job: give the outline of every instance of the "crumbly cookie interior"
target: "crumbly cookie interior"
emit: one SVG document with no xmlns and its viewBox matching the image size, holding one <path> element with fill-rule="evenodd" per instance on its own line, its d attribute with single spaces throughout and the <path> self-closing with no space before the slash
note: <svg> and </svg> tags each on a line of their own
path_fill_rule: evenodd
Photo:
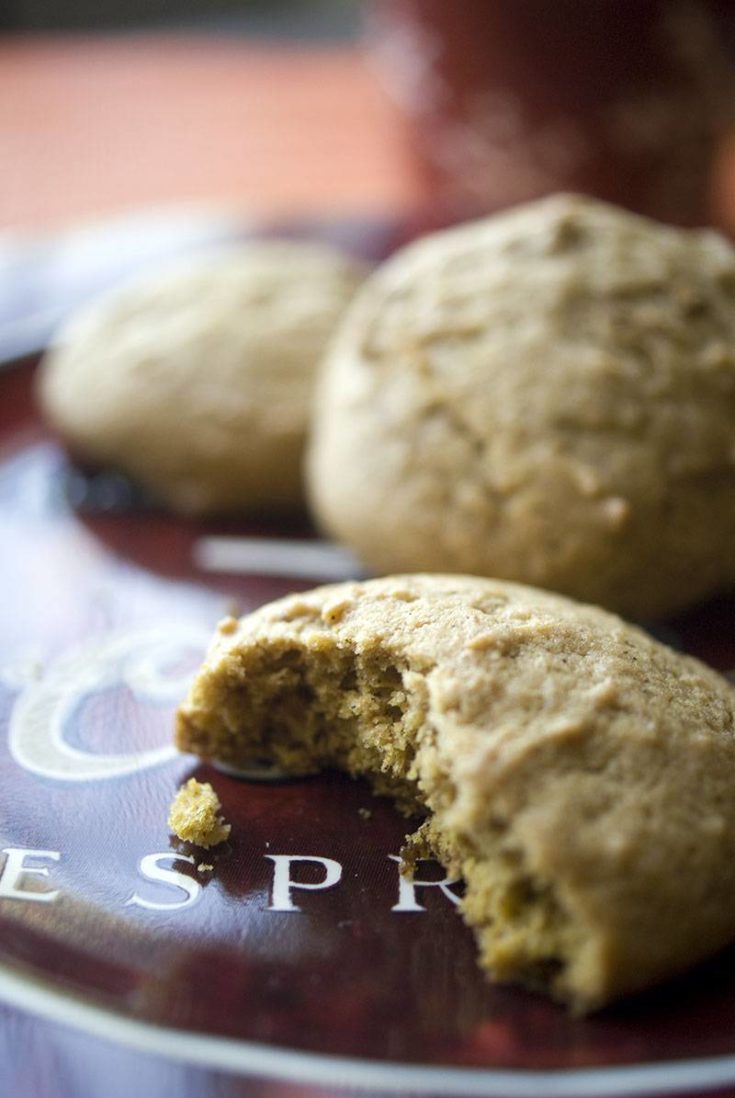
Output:
<svg viewBox="0 0 735 1098">
<path fill-rule="evenodd" d="M 436 857 L 451 874 L 463 877 L 466 887 L 460 911 L 477 936 L 481 964 L 495 980 L 524 982 L 584 1009 L 596 1004 L 584 1001 L 569 968 L 584 946 L 585 928 L 566 911 L 552 884 L 529 870 L 521 843 L 506 820 L 492 816 L 481 834 L 469 834 L 452 817 L 457 792 L 441 762 L 430 717 L 426 686 L 426 668 L 413 665 L 387 644 L 362 651 L 322 635 L 317 644 L 279 638 L 248 643 L 231 650 L 217 675 L 202 676 L 186 709 L 179 712 L 178 747 L 246 771 L 258 766 L 276 767 L 290 774 L 308 774 L 331 766 L 368 779 L 376 793 L 390 795 L 405 814 L 426 817 L 416 832 L 408 837 L 403 857 L 407 864 L 419 857 Z"/>
</svg>

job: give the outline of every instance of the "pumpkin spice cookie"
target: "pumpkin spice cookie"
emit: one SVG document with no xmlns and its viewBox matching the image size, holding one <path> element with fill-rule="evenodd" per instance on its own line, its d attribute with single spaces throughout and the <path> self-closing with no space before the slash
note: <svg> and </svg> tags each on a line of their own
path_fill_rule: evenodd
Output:
<svg viewBox="0 0 735 1098">
<path fill-rule="evenodd" d="M 316 369 L 341 314 L 365 273 L 357 263 L 322 245 L 281 241 L 253 243 L 191 261 L 117 291 L 92 305 L 67 325 L 42 364 L 38 396 L 47 418 L 81 459 L 120 468 L 177 512 L 197 514 L 258 509 L 280 510 L 303 503 L 301 463 Z"/>
<path fill-rule="evenodd" d="M 449 571 L 496 576 L 549 588 L 638 617 L 668 614 L 735 583 L 735 250 L 713 232 L 675 230 L 590 199 L 558 195 L 503 214 L 426 237 L 395 255 L 369 278 L 340 327 L 321 383 L 308 465 L 312 502 L 324 528 L 353 547 L 374 572 Z"/>
<path fill-rule="evenodd" d="M 369 779 L 377 792 L 390 794 L 404 810 L 425 816 L 405 855 L 431 854 L 467 883 L 461 911 L 477 937 L 480 963 L 492 978 L 538 987 L 583 1012 L 661 980 L 709 956 L 735 936 L 735 693 L 726 681 L 697 661 L 676 653 L 606 611 L 518 585 L 464 576 L 415 575 L 328 586 L 270 604 L 239 621 L 224 622 L 177 718 L 179 748 L 245 770 L 262 763 L 299 775 L 332 765 Z"/>
</svg>

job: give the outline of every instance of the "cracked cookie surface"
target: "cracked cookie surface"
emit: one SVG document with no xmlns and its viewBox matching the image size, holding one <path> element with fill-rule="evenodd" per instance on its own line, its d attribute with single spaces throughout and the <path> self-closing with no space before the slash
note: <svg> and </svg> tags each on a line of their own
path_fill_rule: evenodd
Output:
<svg viewBox="0 0 735 1098">
<path fill-rule="evenodd" d="M 676 230 L 583 197 L 556 196 L 510 212 L 429 236 L 398 253 L 371 276 L 341 325 L 320 384 L 308 464 L 311 499 L 324 528 L 352 546 L 377 573 L 424 570 L 489 575 L 539 585 L 640 618 L 672 612 L 735 581 L 735 251 L 713 232 Z"/>
<path fill-rule="evenodd" d="M 535 986 L 583 1011 L 650 985 L 706 957 L 735 937 L 735 693 L 725 680 L 698 662 L 674 652 L 607 612 L 515 584 L 460 576 L 412 575 L 330 586 L 279 600 L 238 621 L 224 622 L 178 716 L 178 747 L 244 770 L 263 764 L 297 775 L 333 766 L 367 778 L 406 811 L 426 817 L 408 846 L 428 850 L 467 884 L 461 910 L 477 937 L 480 962 L 492 977 Z"/>
</svg>

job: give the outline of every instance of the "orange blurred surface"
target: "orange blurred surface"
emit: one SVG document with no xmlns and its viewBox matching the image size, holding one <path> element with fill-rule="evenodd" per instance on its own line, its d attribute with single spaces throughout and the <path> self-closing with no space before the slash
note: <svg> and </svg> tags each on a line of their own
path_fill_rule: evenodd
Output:
<svg viewBox="0 0 735 1098">
<path fill-rule="evenodd" d="M 153 204 L 183 201 L 232 203 L 258 214 L 401 210 L 411 205 L 420 191 L 405 158 L 396 118 L 356 47 L 270 47 L 243 40 L 162 35 L 116 38 L 96 37 L 6 39 L 0 43 L 0 228 L 47 228 Z"/>
</svg>

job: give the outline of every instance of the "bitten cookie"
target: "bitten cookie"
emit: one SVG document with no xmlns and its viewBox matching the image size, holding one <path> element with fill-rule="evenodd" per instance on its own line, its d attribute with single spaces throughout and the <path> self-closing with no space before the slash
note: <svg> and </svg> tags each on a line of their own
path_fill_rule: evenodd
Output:
<svg viewBox="0 0 735 1098">
<path fill-rule="evenodd" d="M 78 456 L 100 464 L 119 467 L 178 512 L 191 513 L 290 508 L 302 502 L 302 453 L 310 410 L 315 372 L 337 321 L 365 272 L 343 255 L 321 245 L 281 241 L 254 243 L 194 261 L 119 291 L 93 305 L 66 326 L 42 364 L 38 394 L 46 416 Z"/>
<path fill-rule="evenodd" d="M 240 620 L 225 620 L 178 716 L 177 742 L 181 749 L 247 769 L 260 761 L 299 774 L 332 765 L 369 778 L 379 792 L 392 794 L 407 810 L 428 813 L 409 846 L 434 855 L 467 883 L 461 911 L 477 936 L 481 964 L 494 979 L 526 982 L 585 1012 L 678 972 L 735 939 L 735 693 L 726 681 L 697 661 L 676 653 L 608 612 L 523 586 L 463 576 L 416 575 L 329 586 L 280 600 Z"/>
<path fill-rule="evenodd" d="M 582 197 L 556 196 L 492 218 L 430 236 L 405 249 L 372 275 L 340 327 L 320 389 L 308 468 L 312 501 L 324 528 L 353 547 L 375 572 L 438 570 L 497 576 L 549 588 L 641 618 L 670 613 L 735 583 L 735 251 L 713 232 L 676 230 Z"/>
</svg>

